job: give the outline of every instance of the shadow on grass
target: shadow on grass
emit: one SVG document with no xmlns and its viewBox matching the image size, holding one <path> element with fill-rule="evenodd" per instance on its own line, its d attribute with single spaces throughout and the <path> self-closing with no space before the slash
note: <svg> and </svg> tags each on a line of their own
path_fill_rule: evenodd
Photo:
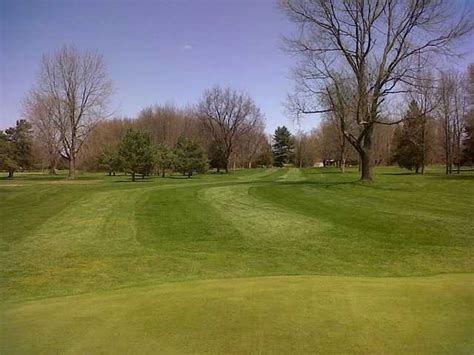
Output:
<svg viewBox="0 0 474 355">
<path fill-rule="evenodd" d="M 117 180 L 113 181 L 116 183 L 121 182 L 121 183 L 126 182 L 155 182 L 171 180 L 176 180 L 191 181 L 202 180 L 202 175 L 200 176 L 196 175 L 189 178 L 187 176 L 177 175 L 170 175 L 163 177 L 157 175 L 155 176 L 149 176 L 144 179 L 140 178 L 142 177 L 137 177 L 135 181 L 132 181 L 131 177 L 129 175 L 125 176 L 121 176 L 121 180 Z"/>
<path fill-rule="evenodd" d="M 74 179 L 68 179 L 67 176 L 61 175 L 35 175 L 19 175 L 12 178 L 8 178 L 7 176 L 1 176 L 0 181 L 56 181 L 87 181 L 98 180 L 97 177 L 91 176 L 77 177 Z"/>
<path fill-rule="evenodd" d="M 328 188 L 342 186 L 356 186 L 362 184 L 359 180 L 347 181 L 323 182 L 325 181 L 286 181 L 258 180 L 260 181 L 238 182 L 229 182 L 229 184 L 234 185 L 238 184 L 241 185 L 252 185 L 256 186 L 269 185 L 281 187 L 290 187 L 288 186 L 297 187 L 323 188 Z"/>
<path fill-rule="evenodd" d="M 151 179 L 136 179 L 134 182 L 130 177 L 129 179 L 123 180 L 117 180 L 113 182 L 116 183 L 150 183 L 155 182 Z"/>
<path fill-rule="evenodd" d="M 391 173 L 381 173 L 377 175 L 388 176 L 406 176 L 408 175 L 421 176 L 421 174 L 417 174 L 414 172 L 395 172 Z"/>
</svg>

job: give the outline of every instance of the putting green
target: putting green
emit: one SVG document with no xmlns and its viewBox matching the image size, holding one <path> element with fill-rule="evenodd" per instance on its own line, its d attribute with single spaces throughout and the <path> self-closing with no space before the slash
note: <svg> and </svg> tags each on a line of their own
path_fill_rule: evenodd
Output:
<svg viewBox="0 0 474 355">
<path fill-rule="evenodd" d="M 473 322 L 474 282 L 473 275 L 443 275 L 430 277 L 386 278 L 299 276 L 214 280 L 164 284 L 160 286 L 126 289 L 115 291 L 39 300 L 17 305 L 10 305 L 4 314 L 1 353 L 29 353 L 47 350 L 48 353 L 247 353 L 470 353 L 474 345 L 470 326 Z"/>
</svg>

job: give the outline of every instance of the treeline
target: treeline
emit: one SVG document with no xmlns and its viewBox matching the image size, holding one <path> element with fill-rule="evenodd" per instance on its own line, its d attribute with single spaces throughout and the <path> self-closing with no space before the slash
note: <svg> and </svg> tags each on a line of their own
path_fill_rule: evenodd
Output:
<svg viewBox="0 0 474 355">
<path fill-rule="evenodd" d="M 130 129 L 138 130 L 149 134 L 153 143 L 163 151 L 174 151 L 178 143 L 184 139 L 194 142 L 202 148 L 208 160 L 209 167 L 218 171 L 239 168 L 250 168 L 259 165 L 271 165 L 271 150 L 264 129 L 264 121 L 263 116 L 248 95 L 231 90 L 216 87 L 205 92 L 199 104 L 193 107 L 181 108 L 171 105 L 160 106 L 156 105 L 143 109 L 135 119 L 125 118 L 108 120 L 100 123 L 89 136 L 78 158 L 78 167 L 85 170 L 97 170 L 101 169 L 100 158 L 105 152 L 117 151 L 119 145 L 126 132 Z"/>
<path fill-rule="evenodd" d="M 397 164 L 401 167 L 420 173 L 424 173 L 426 164 L 444 164 L 446 173 L 460 172 L 462 166 L 473 167 L 474 159 L 474 64 L 470 64 L 466 72 L 446 71 L 436 76 L 425 73 L 421 82 L 402 96 L 397 106 L 408 108 L 391 120 L 386 119 L 384 124 L 374 125 L 371 139 L 372 151 L 372 165 L 390 165 Z M 358 164 L 360 156 L 354 146 L 350 144 L 347 135 L 356 136 L 360 128 L 354 124 L 345 127 L 346 135 L 341 130 L 340 112 L 331 111 L 325 114 L 319 127 L 309 134 L 296 136 L 296 141 L 306 147 L 310 141 L 319 142 L 319 150 L 322 162 L 338 165 L 343 170 L 347 162 L 351 165 Z"/>
<path fill-rule="evenodd" d="M 0 132 L 0 170 L 7 171 L 10 177 L 17 171 L 48 168 L 53 175 L 58 168 L 67 168 L 70 179 L 75 177 L 77 168 L 90 171 L 106 170 L 111 173 L 119 171 L 144 176 L 160 172 L 174 171 L 189 175 L 211 168 L 217 171 L 260 166 L 284 166 L 288 164 L 300 167 L 336 165 L 343 171 L 348 165 L 359 165 L 362 180 L 372 180 L 372 166 L 394 164 L 423 173 L 427 164 L 445 163 L 447 173 L 460 172 L 463 165 L 472 165 L 474 158 L 474 64 L 464 73 L 449 71 L 431 72 L 426 66 L 431 58 L 417 46 L 398 59 L 394 59 L 421 39 L 406 31 L 403 41 L 408 37 L 415 42 L 402 42 L 393 37 L 380 48 L 386 50 L 387 58 L 381 57 L 374 48 L 381 44 L 372 37 L 372 30 L 356 24 L 357 32 L 370 42 L 364 55 L 344 46 L 357 38 L 350 26 L 343 41 L 335 47 L 343 33 L 330 30 L 335 24 L 303 26 L 312 19 L 327 20 L 326 16 L 352 16 L 351 8 L 326 7 L 322 2 L 308 8 L 300 0 L 295 0 L 285 8 L 292 19 L 301 27 L 301 36 L 287 42 L 301 61 L 295 71 L 297 85 L 295 94 L 289 98 L 288 110 L 297 115 L 322 114 L 319 126 L 309 133 L 292 133 L 285 127 L 278 127 L 272 136 L 266 136 L 263 114 L 249 95 L 229 88 L 215 87 L 205 91 L 195 104 L 185 109 L 171 105 L 146 107 L 136 118 L 113 118 L 109 110 L 111 96 L 114 90 L 102 56 L 94 52 L 82 52 L 67 46 L 52 54 L 44 56 L 36 82 L 23 101 L 23 117 L 15 126 Z M 457 42 L 469 33 L 463 20 L 445 37 L 434 32 L 426 32 L 438 44 L 433 50 Z M 380 13 L 377 17 L 390 17 L 379 23 L 382 29 L 388 20 L 399 19 L 394 13 L 406 11 L 398 5 L 390 14 Z M 428 9 L 421 2 L 409 10 L 442 13 L 440 4 Z M 416 27 L 416 14 L 410 11 L 408 20 Z M 330 55 L 338 57 L 345 52 L 339 61 L 330 61 Z M 406 30 L 402 23 L 397 23 L 402 34 Z M 389 64 L 388 57 L 395 61 Z"/>
<path fill-rule="evenodd" d="M 295 0 L 282 1 L 282 7 L 296 28 L 293 34 L 285 39 L 285 47 L 297 61 L 294 71 L 295 89 L 289 100 L 288 108 L 296 115 L 326 115 L 337 125 L 337 132 L 342 135 L 341 146 L 347 142 L 357 153 L 361 168 L 361 180 L 369 181 L 373 179 L 373 166 L 380 158 L 376 140 L 379 126 L 390 126 L 405 121 L 404 113 L 400 112 L 405 102 L 415 101 L 424 120 L 442 122 L 444 133 L 444 153 L 447 173 L 451 173 L 453 164 L 461 164 L 460 141 L 468 139 L 461 123 L 466 121 L 466 115 L 462 114 L 461 86 L 453 76 L 459 75 L 446 72 L 446 67 L 467 40 L 471 40 L 474 27 L 471 14 L 455 6 L 449 0 L 394 2 L 389 0 L 373 1 L 368 0 L 343 2 L 343 7 L 338 0 L 315 1 Z M 397 149 L 396 159 L 402 165 L 423 171 L 421 163 L 404 162 L 403 156 L 410 153 Z M 406 137 L 405 132 L 412 130 L 405 127 L 403 142 L 413 141 L 412 137 Z M 427 162 L 427 153 L 425 149 L 423 161 Z M 406 147 L 405 143 L 395 144 Z"/>
<path fill-rule="evenodd" d="M 332 115 L 327 115 L 312 132 L 297 132 L 293 134 L 284 126 L 278 127 L 272 136 L 265 135 L 263 116 L 248 95 L 217 87 L 205 92 L 199 104 L 186 108 L 180 108 L 173 105 L 153 106 L 143 109 L 136 118 L 117 118 L 98 121 L 82 144 L 76 159 L 77 168 L 88 171 L 105 171 L 111 174 L 128 173 L 134 181 L 137 174 L 143 177 L 154 174 L 164 176 L 169 172 L 178 172 L 191 177 L 195 172 L 202 173 L 209 169 L 222 170 L 257 167 L 282 166 L 312 167 L 317 166 L 338 166 L 343 172 L 346 166 L 359 166 L 359 155 L 352 145 L 348 144 L 340 131 L 338 123 Z M 463 165 L 472 166 L 474 159 L 474 116 L 472 108 L 474 68 L 471 64 L 466 75 L 451 74 L 433 82 L 423 98 L 424 107 L 420 107 L 420 98 L 410 96 L 411 101 L 399 124 L 375 126 L 373 145 L 375 151 L 373 165 L 397 165 L 423 174 L 426 165 L 446 163 L 446 173 L 459 172 Z M 19 120 L 16 125 L 0 133 L 0 167 L 12 177 L 15 171 L 47 169 L 54 175 L 57 169 L 68 169 L 69 161 L 65 153 L 61 134 L 37 106 L 27 106 L 28 119 Z M 232 112 L 244 112 L 236 116 Z"/>
</svg>

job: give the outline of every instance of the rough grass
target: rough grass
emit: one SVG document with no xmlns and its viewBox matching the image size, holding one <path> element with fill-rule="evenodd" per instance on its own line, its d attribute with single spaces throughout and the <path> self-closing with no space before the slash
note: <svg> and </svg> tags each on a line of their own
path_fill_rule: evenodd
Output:
<svg viewBox="0 0 474 355">
<path fill-rule="evenodd" d="M 277 169 L 240 171 L 229 174 L 212 174 L 185 179 L 178 177 L 146 179 L 133 184 L 125 177 L 106 177 L 99 174 L 82 175 L 76 182 L 38 174 L 21 174 L 13 180 L 0 179 L 0 281 L 3 304 L 1 353 L 62 352 L 80 353 L 103 352 L 265 352 L 424 352 L 469 353 L 473 351 L 473 292 L 474 174 L 470 172 L 448 178 L 436 169 L 420 177 L 391 168 L 378 169 L 376 183 L 368 184 L 358 182 L 355 170 L 343 175 L 332 169 Z"/>
</svg>

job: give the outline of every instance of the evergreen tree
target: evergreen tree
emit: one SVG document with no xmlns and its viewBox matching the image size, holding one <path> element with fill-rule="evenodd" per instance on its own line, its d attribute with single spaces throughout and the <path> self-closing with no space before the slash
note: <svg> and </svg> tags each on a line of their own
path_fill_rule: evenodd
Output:
<svg viewBox="0 0 474 355">
<path fill-rule="evenodd" d="M 474 162 L 474 112 L 471 112 L 471 116 L 467 121 L 465 129 L 465 136 L 463 142 L 463 150 L 462 154 L 463 162 L 464 164 L 469 163 L 472 165 Z"/>
<path fill-rule="evenodd" d="M 276 128 L 274 135 L 274 143 L 272 149 L 274 157 L 274 161 L 275 165 L 280 167 L 290 162 L 292 158 L 293 152 L 293 147 L 292 136 L 289 130 L 284 126 Z"/>
<path fill-rule="evenodd" d="M 228 164 L 228 161 L 224 147 L 222 144 L 216 144 L 213 142 L 209 148 L 209 160 L 210 158 L 209 164 L 211 168 L 216 168 L 218 173 L 221 169 L 226 169 Z"/>
<path fill-rule="evenodd" d="M 0 130 L 0 169 L 8 172 L 8 176 L 9 178 L 13 177 L 13 173 L 18 169 L 18 165 L 14 157 L 14 147 L 7 134 Z"/>
<path fill-rule="evenodd" d="M 206 155 L 201 145 L 194 141 L 184 137 L 181 137 L 178 141 L 175 150 L 175 168 L 177 171 L 182 173 L 190 178 L 193 174 L 194 170 L 195 172 L 202 173 L 208 170 L 208 160 Z"/>
<path fill-rule="evenodd" d="M 415 170 L 418 174 L 424 162 L 424 138 L 422 133 L 424 121 L 416 102 L 412 101 L 407 112 L 402 128 L 397 131 L 395 136 L 396 136 L 397 141 L 394 159 L 400 165 L 398 166 L 411 170 Z"/>
<path fill-rule="evenodd" d="M 161 172 L 161 174 L 163 178 L 165 177 L 165 173 L 167 169 L 171 169 L 173 167 L 174 159 L 174 155 L 170 148 L 167 145 L 163 144 L 159 144 L 157 148 L 156 161 L 158 172 L 162 171 Z"/>
<path fill-rule="evenodd" d="M 103 169 L 108 170 L 109 176 L 114 175 L 115 177 L 116 172 L 121 171 L 123 166 L 122 158 L 119 153 L 117 147 L 106 146 L 103 150 L 99 158 L 99 166 Z"/>
<path fill-rule="evenodd" d="M 474 63 L 469 65 L 467 76 L 467 99 L 468 109 L 465 128 L 463 144 L 462 159 L 464 164 L 469 163 L 474 165 Z"/>
<path fill-rule="evenodd" d="M 155 164 L 155 148 L 150 134 L 139 130 L 129 129 L 121 142 L 119 149 L 119 155 L 123 163 L 124 171 L 130 173 L 132 176 L 132 181 L 135 181 L 136 174 L 141 174 L 143 178 L 152 172 Z"/>
<path fill-rule="evenodd" d="M 32 126 L 27 120 L 18 120 L 15 127 L 11 127 L 5 130 L 5 132 L 0 131 L 0 169 L 7 170 L 10 178 L 13 177 L 14 172 L 18 170 L 24 170 L 30 168 L 33 162 L 32 145 L 33 138 L 32 137 Z"/>
</svg>

